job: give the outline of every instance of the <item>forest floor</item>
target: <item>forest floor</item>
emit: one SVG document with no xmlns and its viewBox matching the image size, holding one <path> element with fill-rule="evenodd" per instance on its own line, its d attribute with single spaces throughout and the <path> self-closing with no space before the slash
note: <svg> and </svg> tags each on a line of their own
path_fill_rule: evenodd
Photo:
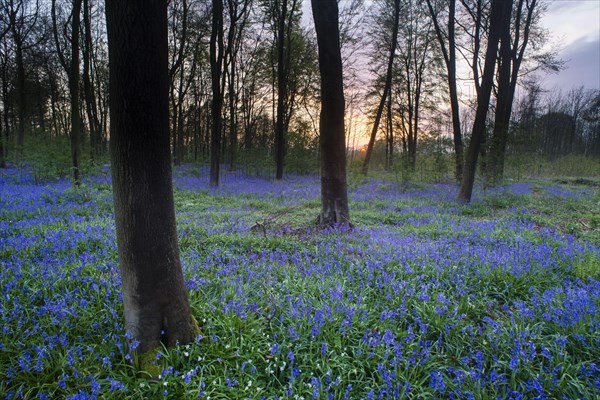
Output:
<svg viewBox="0 0 600 400">
<path fill-rule="evenodd" d="M 36 183 L 30 174 L 16 169 L 0 171 L 0 397 L 8 399 L 209 399 L 386 399 L 393 398 L 528 399 L 599 398 L 600 389 L 600 189 L 597 180 L 542 180 L 514 182 L 484 192 L 479 186 L 470 205 L 456 204 L 457 185 L 411 183 L 378 179 L 351 179 L 348 191 L 353 229 L 317 229 L 314 225 L 320 209 L 318 176 L 291 176 L 280 182 L 246 176 L 240 173 L 224 173 L 220 188 L 209 189 L 207 175 L 190 166 L 176 169 L 174 180 L 181 257 L 193 311 L 203 329 L 195 344 L 160 351 L 155 362 L 164 370 L 157 381 L 136 372 L 123 323 L 110 180 L 105 173 L 88 178 L 84 186 L 75 190 L 66 179 Z"/>
</svg>

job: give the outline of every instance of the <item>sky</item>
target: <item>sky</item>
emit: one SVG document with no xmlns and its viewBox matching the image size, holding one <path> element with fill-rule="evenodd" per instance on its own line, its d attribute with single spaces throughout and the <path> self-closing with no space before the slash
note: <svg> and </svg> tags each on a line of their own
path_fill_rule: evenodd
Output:
<svg viewBox="0 0 600 400">
<path fill-rule="evenodd" d="M 560 45 L 559 58 L 565 61 L 565 69 L 557 74 L 540 74 L 544 87 L 549 90 L 557 88 L 566 91 L 573 87 L 582 85 L 591 89 L 600 89 L 600 0 L 549 0 L 548 9 L 542 21 L 543 25 L 549 30 L 552 43 Z"/>
<path fill-rule="evenodd" d="M 600 0 L 547 0 L 548 8 L 542 19 L 542 24 L 548 31 L 550 40 L 547 46 L 558 48 L 559 58 L 563 60 L 565 69 L 558 73 L 539 73 L 539 78 L 547 90 L 559 89 L 566 91 L 574 87 L 581 86 L 592 89 L 600 89 Z M 303 23 L 312 25 L 310 1 L 303 0 Z"/>
</svg>

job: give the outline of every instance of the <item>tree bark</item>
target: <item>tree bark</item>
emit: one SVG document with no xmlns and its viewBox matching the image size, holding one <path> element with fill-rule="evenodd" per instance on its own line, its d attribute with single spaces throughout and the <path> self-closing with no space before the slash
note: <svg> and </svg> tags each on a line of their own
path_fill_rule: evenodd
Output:
<svg viewBox="0 0 600 400">
<path fill-rule="evenodd" d="M 321 152 L 321 200 L 322 208 L 319 219 L 320 225 L 350 225 L 350 219 L 347 195 L 344 116 L 345 110 L 345 103 L 343 89 L 342 61 L 340 48 L 337 0 L 311 0 L 312 10 L 317 35 L 319 66 L 321 78 L 320 148 Z"/>
<path fill-rule="evenodd" d="M 158 347 L 162 343 L 168 346 L 187 343 L 193 340 L 198 333 L 198 327 L 191 313 L 180 262 L 175 219 L 169 139 L 168 80 L 167 63 L 167 0 L 162 0 L 106 0 L 106 13 L 109 50 L 110 96 L 110 145 L 116 228 L 126 328 L 139 343 L 138 352 L 143 353 Z"/>
<path fill-rule="evenodd" d="M 390 50 L 387 67 L 385 83 L 383 92 L 377 111 L 373 125 L 362 168 L 362 173 L 367 176 L 369 163 L 370 161 L 383 111 L 385 107 L 387 96 L 391 95 L 392 76 L 393 72 L 393 66 L 397 44 L 397 39 L 399 27 L 400 5 L 400 0 L 394 0 L 394 20 Z"/>
<path fill-rule="evenodd" d="M 210 44 L 210 57 L 211 71 L 212 91 L 213 97 L 211 105 L 211 119 L 212 123 L 211 128 L 210 163 L 210 185 L 216 188 L 219 184 L 220 166 L 221 144 L 222 116 L 222 107 L 223 97 L 221 89 L 221 82 L 223 51 L 223 0 L 213 0 L 212 25 Z"/>
<path fill-rule="evenodd" d="M 507 24 L 510 26 L 510 18 L 512 7 L 512 0 L 492 0 L 489 33 L 481 84 L 477 93 L 477 107 L 472 131 L 471 140 L 467 152 L 463 173 L 463 177 L 458 196 L 459 202 L 466 203 L 471 202 L 472 191 L 475 177 L 476 167 L 478 156 L 485 133 L 486 126 L 486 120 L 491 94 L 499 42 L 501 33 Z"/>
</svg>

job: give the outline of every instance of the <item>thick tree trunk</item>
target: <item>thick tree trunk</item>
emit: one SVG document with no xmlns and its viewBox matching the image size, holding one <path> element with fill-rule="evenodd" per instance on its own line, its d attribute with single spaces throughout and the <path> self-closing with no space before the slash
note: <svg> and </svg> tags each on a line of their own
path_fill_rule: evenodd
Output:
<svg viewBox="0 0 600 400">
<path fill-rule="evenodd" d="M 70 109 L 71 135 L 70 135 L 71 149 L 73 181 L 76 186 L 81 185 L 80 162 L 80 138 L 81 134 L 80 129 L 79 100 L 79 68 L 80 64 L 79 49 L 80 27 L 80 19 L 82 0 L 73 0 L 72 19 L 71 52 L 71 66 L 69 76 L 70 98 Z"/>
<path fill-rule="evenodd" d="M 222 114 L 221 116 L 223 98 L 221 88 L 222 58 L 223 56 L 223 0 L 213 0 L 212 27 L 210 43 L 210 57 L 211 71 L 212 91 L 213 97 L 211 105 L 211 124 L 210 159 L 210 185 L 216 188 L 219 184 L 221 147 Z"/>
<path fill-rule="evenodd" d="M 319 66 L 321 77 L 320 147 L 321 151 L 321 196 L 322 210 L 318 221 L 323 225 L 350 224 L 350 220 L 347 195 L 344 116 L 345 108 L 343 89 L 342 58 L 340 50 L 337 0 L 312 0 L 312 7 L 318 43 Z"/>
<path fill-rule="evenodd" d="M 397 44 L 397 39 L 399 27 L 400 4 L 400 0 L 394 0 L 394 21 L 391 44 L 386 73 L 386 78 L 382 96 L 376 114 L 366 152 L 362 168 L 362 173 L 367 176 L 370 161 L 380 123 L 383 112 L 386 102 L 387 96 L 391 95 L 391 90 L 393 70 L 393 66 Z"/>
<path fill-rule="evenodd" d="M 491 95 L 499 41 L 501 33 L 506 25 L 510 25 L 510 20 L 512 5 L 512 0 L 492 0 L 488 41 L 481 84 L 477 96 L 477 107 L 472 131 L 471 140 L 467 152 L 463 173 L 463 177 L 458 196 L 459 202 L 468 203 L 471 199 L 472 191 L 475 177 L 476 167 L 478 157 L 485 132 L 486 119 Z"/>
<path fill-rule="evenodd" d="M 168 346 L 187 343 L 193 340 L 198 333 L 198 328 L 190 310 L 180 262 L 175 220 L 169 140 L 169 130 L 167 52 L 167 0 L 131 0 L 126 2 L 118 0 L 106 0 L 106 10 L 110 68 L 110 144 L 115 215 L 126 328 L 139 343 L 138 352 L 143 353 L 160 346 L 161 342 Z"/>
</svg>

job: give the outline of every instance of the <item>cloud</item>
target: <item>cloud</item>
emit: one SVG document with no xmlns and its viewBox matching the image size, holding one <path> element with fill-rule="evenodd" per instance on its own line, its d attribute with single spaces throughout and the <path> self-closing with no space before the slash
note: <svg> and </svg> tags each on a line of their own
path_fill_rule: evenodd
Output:
<svg viewBox="0 0 600 400">
<path fill-rule="evenodd" d="M 557 74 L 549 74 L 541 77 L 545 87 L 549 89 L 556 87 L 567 90 L 573 87 L 582 85 L 588 88 L 595 89 L 600 89 L 600 36 L 581 38 L 568 46 L 560 53 L 559 57 L 566 61 L 565 69 Z"/>
</svg>

